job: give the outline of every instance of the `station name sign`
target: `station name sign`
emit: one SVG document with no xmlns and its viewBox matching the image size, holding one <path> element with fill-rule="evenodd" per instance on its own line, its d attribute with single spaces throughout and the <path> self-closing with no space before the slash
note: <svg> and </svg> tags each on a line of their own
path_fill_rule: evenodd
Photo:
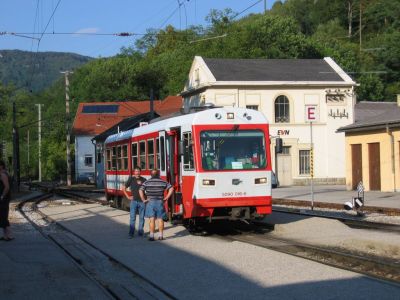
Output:
<svg viewBox="0 0 400 300">
<path fill-rule="evenodd" d="M 319 122 L 319 118 L 318 105 L 305 105 L 305 122 L 309 123 L 312 122 Z"/>
</svg>

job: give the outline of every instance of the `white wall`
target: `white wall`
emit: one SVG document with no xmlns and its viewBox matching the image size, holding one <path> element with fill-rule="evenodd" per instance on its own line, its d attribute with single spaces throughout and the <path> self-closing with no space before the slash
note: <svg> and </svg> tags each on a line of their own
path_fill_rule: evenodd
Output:
<svg viewBox="0 0 400 300">
<path fill-rule="evenodd" d="M 80 174 L 87 173 L 92 172 L 90 173 L 95 173 L 95 148 L 91 141 L 94 136 L 76 136 L 75 139 L 75 179 L 77 180 Z M 85 166 L 85 155 L 92 155 L 92 166 Z"/>
<path fill-rule="evenodd" d="M 195 58 L 189 75 L 189 79 L 185 87 L 186 91 L 193 89 L 204 88 L 184 98 L 184 106 L 196 106 L 206 103 L 213 103 L 220 106 L 229 106 L 246 107 L 246 105 L 258 105 L 260 111 L 266 116 L 270 123 L 270 135 L 275 136 L 280 135 L 284 142 L 284 146 L 291 146 L 292 166 L 292 176 L 296 183 L 310 176 L 299 175 L 299 150 L 310 150 L 310 125 L 305 120 L 305 105 L 317 105 L 319 121 L 313 124 L 314 159 L 314 177 L 318 179 L 333 182 L 337 179 L 344 184 L 345 176 L 345 142 L 343 133 L 336 133 L 336 130 L 340 127 L 353 123 L 355 98 L 351 84 L 317 86 L 312 84 L 308 85 L 301 83 L 290 85 L 274 85 L 270 83 L 264 85 L 252 86 L 245 82 L 234 86 L 227 83 L 223 86 L 215 80 L 214 76 L 209 72 L 202 59 Z M 275 123 L 275 110 L 274 103 L 276 98 L 281 95 L 285 95 L 290 100 L 290 123 Z M 327 103 L 327 94 L 335 94 L 335 89 L 343 95 L 344 102 L 333 102 Z M 271 150 L 275 150 L 272 143 Z"/>
</svg>

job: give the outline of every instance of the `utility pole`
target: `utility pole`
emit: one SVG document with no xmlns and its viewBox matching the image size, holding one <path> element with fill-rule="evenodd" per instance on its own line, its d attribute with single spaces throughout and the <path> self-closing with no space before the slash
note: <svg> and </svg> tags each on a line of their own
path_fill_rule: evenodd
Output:
<svg viewBox="0 0 400 300">
<path fill-rule="evenodd" d="M 360 10 L 359 15 L 359 43 L 360 53 L 362 49 L 362 4 L 361 0 L 360 0 L 359 7 Z"/>
<path fill-rule="evenodd" d="M 70 108 L 69 87 L 69 80 L 68 76 L 74 72 L 69 71 L 65 71 L 63 72 L 59 72 L 64 74 L 65 76 L 65 82 L 66 102 L 66 118 L 65 123 L 66 135 L 66 139 L 67 169 L 67 185 L 71 187 L 71 169 L 70 148 Z"/>
<path fill-rule="evenodd" d="M 13 103 L 13 123 L 12 121 L 13 127 L 12 131 L 13 135 L 13 158 L 12 162 L 13 168 L 13 177 L 14 179 L 13 184 L 13 188 L 18 191 L 19 189 L 19 152 L 18 145 L 19 147 L 18 137 L 18 133 L 16 123 L 16 104 L 14 100 Z"/>
<path fill-rule="evenodd" d="M 42 104 L 36 104 L 34 105 L 38 106 L 38 160 L 39 172 L 39 176 L 38 181 L 40 182 L 42 181 L 41 166 L 41 118 L 42 120 L 41 113 L 41 108 Z"/>
<path fill-rule="evenodd" d="M 268 13 L 267 12 L 267 0 L 264 0 L 264 14 Z"/>
<path fill-rule="evenodd" d="M 30 132 L 28 128 L 27 133 L 27 157 L 28 173 L 28 178 L 30 178 Z"/>
</svg>

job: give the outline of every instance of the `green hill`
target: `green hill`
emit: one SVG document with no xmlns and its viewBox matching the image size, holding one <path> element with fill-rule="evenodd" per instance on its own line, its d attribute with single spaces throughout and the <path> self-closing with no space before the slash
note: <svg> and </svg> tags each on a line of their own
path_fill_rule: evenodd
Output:
<svg viewBox="0 0 400 300">
<path fill-rule="evenodd" d="M 54 52 L 32 52 L 16 50 L 0 50 L 0 81 L 4 84 L 12 84 L 19 88 L 19 87 L 36 92 L 49 87 L 61 76 L 60 71 L 67 70 L 72 70 L 92 60 L 92 58 L 72 53 Z"/>
</svg>

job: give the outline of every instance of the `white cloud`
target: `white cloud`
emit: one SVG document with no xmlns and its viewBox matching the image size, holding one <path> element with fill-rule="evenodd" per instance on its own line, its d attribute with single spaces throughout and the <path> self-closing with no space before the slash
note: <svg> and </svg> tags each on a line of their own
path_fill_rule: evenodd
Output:
<svg viewBox="0 0 400 300">
<path fill-rule="evenodd" d="M 83 28 L 78 30 L 74 33 L 76 34 L 89 33 L 96 33 L 101 29 L 97 28 Z"/>
</svg>

